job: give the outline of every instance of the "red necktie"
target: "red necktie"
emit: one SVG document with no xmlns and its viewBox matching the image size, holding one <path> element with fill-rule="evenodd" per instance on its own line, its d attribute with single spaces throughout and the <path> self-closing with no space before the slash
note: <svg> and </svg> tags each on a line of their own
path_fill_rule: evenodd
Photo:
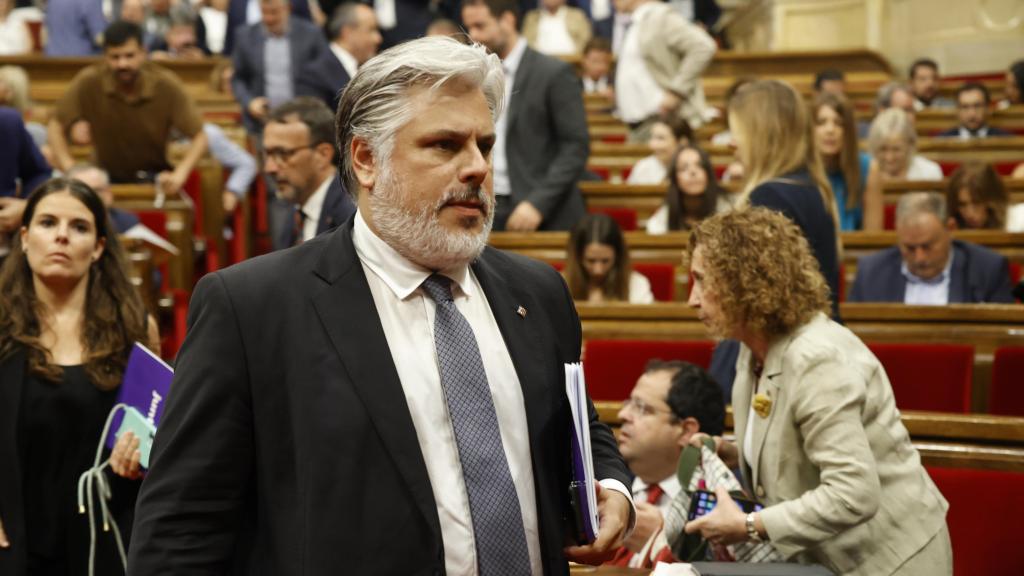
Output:
<svg viewBox="0 0 1024 576">
<path fill-rule="evenodd" d="M 294 219 L 293 226 L 293 245 L 297 246 L 303 242 L 304 232 L 304 225 L 306 217 L 302 210 L 296 209 L 293 215 Z"/>
<path fill-rule="evenodd" d="M 664 493 L 664 491 L 659 484 L 654 484 L 648 487 L 647 494 L 647 503 L 653 505 L 657 505 L 660 498 Z"/>
</svg>

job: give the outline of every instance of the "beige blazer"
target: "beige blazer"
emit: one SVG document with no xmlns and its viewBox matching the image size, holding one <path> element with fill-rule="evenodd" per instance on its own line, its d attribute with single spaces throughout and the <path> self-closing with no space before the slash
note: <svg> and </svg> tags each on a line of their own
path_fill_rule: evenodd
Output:
<svg viewBox="0 0 1024 576">
<path fill-rule="evenodd" d="M 767 507 L 760 513 L 769 538 L 782 554 L 797 561 L 821 563 L 839 574 L 884 576 L 892 573 L 945 526 L 946 501 L 926 473 L 896 407 L 890 383 L 879 361 L 852 332 L 820 313 L 814 319 L 769 347 L 758 390 L 772 399 L 767 417 L 749 413 L 754 385 L 750 349 L 743 345 L 738 360 L 732 399 L 737 440 L 745 483 Z M 748 426 L 752 426 L 751 454 L 744 453 L 744 439 Z"/>
<path fill-rule="evenodd" d="M 566 25 L 569 35 L 575 46 L 575 54 L 581 55 L 585 46 L 592 36 L 592 26 L 585 13 L 579 8 L 566 6 Z M 540 17 L 540 9 L 535 9 L 527 13 L 523 21 L 522 34 L 531 48 L 537 49 L 537 40 Z"/>
<path fill-rule="evenodd" d="M 681 97 L 683 102 L 678 113 L 695 129 L 703 124 L 703 112 L 706 105 L 700 77 L 711 61 L 717 49 L 715 41 L 701 28 L 689 22 L 668 4 L 649 2 L 645 6 L 639 29 L 641 51 L 649 72 L 660 87 Z"/>
</svg>

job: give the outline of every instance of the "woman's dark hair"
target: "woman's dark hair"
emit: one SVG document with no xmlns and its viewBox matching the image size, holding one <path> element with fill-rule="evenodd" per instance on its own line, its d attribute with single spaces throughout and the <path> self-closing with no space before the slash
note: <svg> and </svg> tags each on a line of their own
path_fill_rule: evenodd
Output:
<svg viewBox="0 0 1024 576">
<path fill-rule="evenodd" d="M 98 195 L 89 186 L 78 180 L 60 177 L 45 182 L 30 195 L 26 203 L 22 225 L 28 229 L 40 201 L 51 194 L 67 193 L 85 205 L 94 218 L 97 240 L 105 239 L 105 249 L 88 270 L 87 291 L 81 333 L 85 372 L 96 387 L 105 390 L 115 389 L 120 383 L 130 347 L 134 341 L 147 342 L 147 314 L 142 300 L 126 275 L 127 261 L 116 235 L 112 235 L 106 209 Z M 29 373 L 51 381 L 58 381 L 62 378 L 63 368 L 52 363 L 49 351 L 40 343 L 42 307 L 35 292 L 33 276 L 19 237 L 16 236 L 10 253 L 0 269 L 0 361 L 20 350 L 26 350 Z"/>
<path fill-rule="evenodd" d="M 599 213 L 586 215 L 576 225 L 570 234 L 565 272 L 566 280 L 572 297 L 576 300 L 587 300 L 589 295 L 589 276 L 583 264 L 585 247 L 595 243 L 610 246 L 615 254 L 615 261 L 607 276 L 602 290 L 607 300 L 629 301 L 629 282 L 631 271 L 629 255 L 621 229 L 615 220 L 608 215 Z"/>
<path fill-rule="evenodd" d="M 845 209 L 852 210 L 861 205 L 864 185 L 861 175 L 859 150 L 857 138 L 857 129 L 852 102 L 842 96 L 829 93 L 821 93 L 815 97 L 812 107 L 811 125 L 817 126 L 817 121 L 818 112 L 824 107 L 830 108 L 840 117 L 843 129 L 842 146 L 838 158 L 827 158 L 822 155 L 822 161 L 829 172 L 840 171 L 846 186 L 846 204 Z"/>
<path fill-rule="evenodd" d="M 725 193 L 717 180 L 709 156 L 697 146 L 691 144 L 680 146 L 674 153 L 668 168 L 668 186 L 664 202 L 668 208 L 668 230 L 687 230 L 691 227 L 687 222 L 687 217 L 698 221 L 715 214 L 719 198 Z M 705 171 L 707 178 L 707 187 L 701 196 L 702 200 L 698 209 L 695 213 L 689 213 L 683 198 L 686 194 L 678 184 L 677 170 L 680 156 L 685 150 L 693 150 L 699 155 L 701 168 Z"/>
<path fill-rule="evenodd" d="M 964 229 L 969 227 L 959 211 L 959 191 L 966 188 L 972 200 L 972 202 L 986 206 L 987 218 L 983 228 L 1001 230 L 1005 228 L 1007 207 L 1009 203 L 1009 195 L 1004 183 L 992 166 L 982 161 L 975 160 L 966 162 L 952 173 L 946 192 L 947 211 L 956 221 L 959 228 Z"/>
<path fill-rule="evenodd" d="M 692 129 L 688 122 L 683 118 L 676 114 L 662 114 L 656 117 L 655 122 L 663 124 L 669 128 L 677 142 L 681 144 L 686 143 L 691 143 L 695 142 L 695 137 Z"/>
<path fill-rule="evenodd" d="M 1021 59 L 1014 62 L 1009 68 L 1017 88 L 1018 94 L 1018 102 L 1011 102 L 1011 104 L 1020 104 L 1024 103 L 1024 59 Z"/>
</svg>

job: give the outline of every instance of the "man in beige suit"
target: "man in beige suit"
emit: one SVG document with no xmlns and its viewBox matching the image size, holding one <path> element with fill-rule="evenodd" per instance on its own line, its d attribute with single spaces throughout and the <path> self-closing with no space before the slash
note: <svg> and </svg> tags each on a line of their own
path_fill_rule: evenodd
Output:
<svg viewBox="0 0 1024 576">
<path fill-rule="evenodd" d="M 708 218 L 691 233 L 688 250 L 693 284 L 689 302 L 713 334 L 742 341 L 732 398 L 737 447 L 724 442 L 720 451 L 727 462 L 738 455 L 746 489 L 766 506 L 762 511 L 744 514 L 723 489 L 718 491 L 719 504 L 711 514 L 686 525 L 687 533 L 699 532 L 712 543 L 731 544 L 747 540 L 768 540 L 784 557 L 798 562 L 823 564 L 837 574 L 884 576 L 928 576 L 952 574 L 952 554 L 945 516 L 948 504 L 928 476 L 901 420 L 888 378 L 878 360 L 851 331 L 829 319 L 828 288 L 798 227 L 782 214 L 762 208 L 754 208 Z"/>
<path fill-rule="evenodd" d="M 614 0 L 616 10 L 630 16 L 630 23 L 619 51 L 616 81 L 616 105 L 621 119 L 630 125 L 630 141 L 645 143 L 654 117 L 663 114 L 679 114 L 695 129 L 703 124 L 705 103 L 700 77 L 714 55 L 716 48 L 714 40 L 701 28 L 691 23 L 667 4 L 649 0 Z"/>
<path fill-rule="evenodd" d="M 523 19 L 522 34 L 530 47 L 542 53 L 553 56 L 570 55 L 581 55 L 585 46 L 592 36 L 592 26 L 585 12 L 578 8 L 566 6 L 566 0 L 541 0 L 540 7 L 527 13 Z"/>
</svg>

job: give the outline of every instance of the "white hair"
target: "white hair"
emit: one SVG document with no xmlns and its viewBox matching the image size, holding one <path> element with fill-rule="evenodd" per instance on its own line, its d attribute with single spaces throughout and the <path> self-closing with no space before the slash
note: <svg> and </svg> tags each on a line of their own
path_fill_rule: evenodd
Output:
<svg viewBox="0 0 1024 576">
<path fill-rule="evenodd" d="M 889 108 L 876 115 L 870 127 L 868 138 L 868 145 L 872 155 L 877 155 L 878 151 L 887 139 L 898 136 L 908 144 L 908 158 L 913 156 L 916 146 L 917 136 L 913 122 L 907 112 L 898 108 Z"/>
<path fill-rule="evenodd" d="M 896 221 L 898 225 L 910 218 L 925 214 L 933 214 L 941 224 L 946 222 L 947 212 L 946 200 L 943 195 L 935 192 L 910 192 L 902 195 L 898 202 L 896 210 Z"/>
<path fill-rule="evenodd" d="M 340 168 L 353 195 L 359 188 L 353 169 L 350 149 L 353 138 L 360 138 L 368 143 L 379 166 L 389 162 L 396 132 L 411 119 L 410 88 L 423 85 L 433 91 L 456 79 L 482 90 L 493 120 L 497 120 L 503 106 L 505 79 L 500 59 L 479 44 L 467 45 L 447 36 L 435 36 L 408 41 L 385 51 L 364 63 L 341 95 L 336 118 L 337 143 L 340 151 Z"/>
</svg>

